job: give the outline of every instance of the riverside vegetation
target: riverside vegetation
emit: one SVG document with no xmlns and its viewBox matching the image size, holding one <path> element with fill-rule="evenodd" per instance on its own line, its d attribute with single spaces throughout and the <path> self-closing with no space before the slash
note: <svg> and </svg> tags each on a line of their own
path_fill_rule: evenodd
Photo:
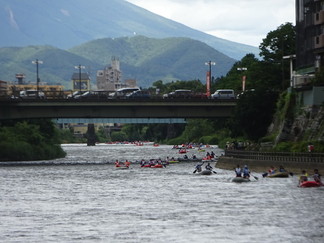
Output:
<svg viewBox="0 0 324 243">
<path fill-rule="evenodd" d="M 66 154 L 60 146 L 60 141 L 55 125 L 49 120 L 44 120 L 39 120 L 11 121 L 0 122 L 0 161 L 11 161 L 46 160 L 64 157 Z"/>
</svg>

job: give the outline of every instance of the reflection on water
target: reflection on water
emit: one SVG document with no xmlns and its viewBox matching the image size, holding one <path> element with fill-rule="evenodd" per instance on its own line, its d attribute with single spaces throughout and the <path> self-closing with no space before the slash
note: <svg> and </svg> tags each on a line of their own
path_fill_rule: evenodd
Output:
<svg viewBox="0 0 324 243">
<path fill-rule="evenodd" d="M 137 164 L 133 164 L 129 170 L 116 170 L 110 162 L 127 159 L 132 161 L 151 158 L 182 157 L 169 146 L 164 146 L 102 145 L 91 147 L 83 145 L 63 145 L 68 154 L 66 158 L 48 162 L 43 161 L 29 166 L 0 166 L 1 189 L 0 206 L 0 234 L 3 242 L 216 242 L 324 242 L 323 202 L 324 188 L 297 188 L 297 177 L 283 178 L 262 178 L 261 174 L 253 173 L 260 179 L 254 182 L 238 184 L 230 182 L 233 172 L 215 168 L 218 173 L 207 176 L 193 174 L 195 163 L 182 163 L 172 164 L 165 168 L 142 168 Z M 188 156 L 195 154 L 200 158 L 204 155 L 193 149 Z M 208 150 L 220 154 L 221 150 L 212 148 Z M 38 166 L 45 163 L 49 166 Z"/>
</svg>

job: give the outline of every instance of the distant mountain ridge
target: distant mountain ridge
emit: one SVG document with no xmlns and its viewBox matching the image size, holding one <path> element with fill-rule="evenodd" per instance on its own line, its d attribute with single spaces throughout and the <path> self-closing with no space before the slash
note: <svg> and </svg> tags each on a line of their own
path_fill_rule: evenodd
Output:
<svg viewBox="0 0 324 243">
<path fill-rule="evenodd" d="M 34 45 L 49 45 L 64 49 L 68 49 L 92 40 L 103 38 L 107 38 L 130 37 L 136 35 L 141 35 L 154 38 L 181 37 L 186 37 L 204 42 L 222 53 L 235 59 L 239 59 L 248 53 L 258 54 L 258 48 L 221 39 L 193 29 L 186 26 L 152 13 L 123 0 L 92 0 L 94 1 L 83 0 L 0 0 L 0 28 L 1 32 L 0 47 L 8 47 Z"/>
<path fill-rule="evenodd" d="M 80 64 L 87 67 L 85 71 L 90 73 L 92 80 L 92 87 L 95 83 L 96 77 L 96 71 L 103 69 L 106 65 L 110 65 L 112 56 L 119 58 L 123 79 L 136 79 L 139 86 L 147 87 L 157 80 L 169 81 L 176 80 L 190 80 L 199 79 L 204 82 L 207 68 L 205 61 L 214 60 L 217 64 L 213 69 L 213 75 L 218 76 L 225 75 L 235 62 L 235 60 L 221 53 L 204 43 L 187 38 L 172 38 L 158 39 L 141 36 L 133 36 L 135 37 L 109 38 L 100 39 L 88 42 L 70 49 L 71 50 L 64 50 L 49 46 L 5 47 L 7 48 L 0 48 L 0 66 L 1 74 L 0 79 L 5 80 L 15 80 L 14 76 L 17 72 L 26 74 L 26 81 L 32 81 L 36 80 L 35 68 L 31 61 L 37 59 L 42 60 L 43 64 L 39 67 L 41 80 L 48 83 L 62 83 L 66 88 L 70 88 L 71 75 L 76 71 L 73 67 Z"/>
</svg>

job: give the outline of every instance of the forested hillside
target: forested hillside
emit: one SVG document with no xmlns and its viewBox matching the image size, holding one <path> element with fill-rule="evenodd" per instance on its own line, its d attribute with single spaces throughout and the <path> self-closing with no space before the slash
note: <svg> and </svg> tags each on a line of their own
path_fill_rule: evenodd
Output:
<svg viewBox="0 0 324 243">
<path fill-rule="evenodd" d="M 39 72 L 41 81 L 53 84 L 62 83 L 66 89 L 70 88 L 70 81 L 73 73 L 78 71 L 73 67 L 80 64 L 86 67 L 84 71 L 90 74 L 92 81 L 92 87 L 94 88 L 96 77 L 96 71 L 102 69 L 107 65 L 111 65 L 111 58 L 114 56 L 120 59 L 123 79 L 136 79 L 139 86 L 146 87 L 150 86 L 153 82 L 160 79 L 165 81 L 180 80 L 191 80 L 196 79 L 205 80 L 206 71 L 208 68 L 205 64 L 206 61 L 212 60 L 217 63 L 214 73 L 215 76 L 225 75 L 235 61 L 202 42 L 193 40 L 188 38 L 171 38 L 161 39 L 149 38 L 142 36 L 137 36 L 130 38 L 126 37 L 113 39 L 109 38 L 101 39 L 80 45 L 67 51 L 49 46 L 37 46 L 0 48 L 0 67 L 2 80 L 14 80 L 16 73 L 24 73 L 27 81 L 35 82 L 36 78 L 35 65 L 31 64 L 33 60 L 38 59 L 44 62 L 39 68 Z"/>
</svg>

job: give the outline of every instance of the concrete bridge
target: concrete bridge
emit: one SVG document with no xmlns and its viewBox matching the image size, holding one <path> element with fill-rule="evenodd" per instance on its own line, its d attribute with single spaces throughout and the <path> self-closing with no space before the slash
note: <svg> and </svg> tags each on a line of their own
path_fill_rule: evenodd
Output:
<svg viewBox="0 0 324 243">
<path fill-rule="evenodd" d="M 0 100 L 0 119 L 13 119 L 36 118 L 219 118 L 230 117 L 236 104 L 236 100 L 220 100 L 198 99 L 174 99 L 166 100 L 162 99 L 154 100 L 69 100 L 64 99 L 60 100 L 8 100 Z"/>
</svg>

